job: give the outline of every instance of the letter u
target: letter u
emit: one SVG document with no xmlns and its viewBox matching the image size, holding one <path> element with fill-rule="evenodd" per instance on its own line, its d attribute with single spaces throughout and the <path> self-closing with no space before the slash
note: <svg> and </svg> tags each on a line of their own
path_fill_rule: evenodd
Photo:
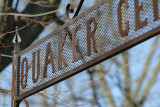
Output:
<svg viewBox="0 0 160 107">
<path fill-rule="evenodd" d="M 33 83 L 36 83 L 39 77 L 40 73 L 40 50 L 37 50 L 37 67 L 36 66 L 35 63 L 36 65 L 35 55 L 36 57 L 36 52 L 32 53 L 33 57 L 32 64 L 32 77 Z M 34 73 L 36 72 L 36 68 L 37 68 L 37 75 Z M 34 76 L 36 75 L 36 77 Z"/>
</svg>

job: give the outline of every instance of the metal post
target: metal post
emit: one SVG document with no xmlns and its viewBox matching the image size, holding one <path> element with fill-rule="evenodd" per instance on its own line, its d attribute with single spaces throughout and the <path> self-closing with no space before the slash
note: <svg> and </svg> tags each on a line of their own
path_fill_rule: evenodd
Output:
<svg viewBox="0 0 160 107">
<path fill-rule="evenodd" d="M 21 39 L 18 33 L 18 27 L 16 27 L 16 33 L 14 38 L 13 39 L 14 46 L 14 50 L 12 54 L 13 54 L 12 63 L 12 90 L 11 103 L 11 107 L 19 107 L 19 105 L 20 101 L 16 101 L 17 91 L 17 75 L 18 69 L 17 69 L 19 64 L 17 63 L 19 63 L 18 60 L 18 52 L 20 51 L 20 47 L 19 44 L 21 41 Z"/>
</svg>

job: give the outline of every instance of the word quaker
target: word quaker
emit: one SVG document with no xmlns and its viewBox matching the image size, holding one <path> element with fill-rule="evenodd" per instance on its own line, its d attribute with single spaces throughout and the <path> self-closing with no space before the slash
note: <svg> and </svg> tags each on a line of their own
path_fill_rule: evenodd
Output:
<svg viewBox="0 0 160 107">
<path fill-rule="evenodd" d="M 157 24 L 159 20 L 159 15 L 158 0 L 147 0 L 143 3 L 139 3 L 139 0 L 130 1 L 124 0 L 117 0 L 113 1 L 111 0 L 107 2 L 104 0 L 94 6 L 86 12 L 84 14 L 80 15 L 64 25 L 57 31 L 58 37 L 55 39 L 48 38 L 54 36 L 52 35 L 42 41 L 50 41 L 45 44 L 42 48 L 35 48 L 30 55 L 21 58 L 20 69 L 20 76 L 21 88 L 25 90 L 27 86 L 28 78 L 33 78 L 29 82 L 36 85 L 36 87 L 31 86 L 30 90 L 37 87 L 47 82 L 49 85 L 54 84 L 51 82 L 61 76 L 61 72 L 57 77 L 51 77 L 49 74 L 51 73 L 57 75 L 56 72 L 63 71 L 63 69 L 72 71 L 73 75 L 68 71 L 64 71 L 66 75 L 71 76 L 76 74 L 74 73 L 88 68 L 96 64 L 95 60 L 97 60 L 97 63 L 101 62 L 106 59 L 108 54 L 112 54 L 109 56 L 113 56 L 119 53 L 114 53 L 113 50 L 121 49 L 119 52 L 125 51 L 122 46 L 126 43 L 128 43 L 130 48 L 134 44 L 138 44 L 134 42 L 129 43 L 130 41 L 139 37 L 144 35 L 142 34 L 147 34 L 147 36 L 153 35 L 159 32 L 159 25 Z M 121 7 L 125 7 L 125 11 L 129 11 L 131 13 L 135 15 L 133 16 L 131 15 L 126 18 L 124 11 Z M 144 19 L 140 13 L 144 12 L 147 10 L 147 14 L 151 14 L 149 17 Z M 151 8 L 149 10 L 150 12 L 143 6 L 147 1 Z M 86 58 L 88 62 L 81 64 L 79 60 Z M 69 37 L 71 42 L 71 48 L 67 50 L 67 42 L 69 45 Z M 106 21 L 110 18 L 115 23 L 109 23 Z M 38 80 L 46 80 L 39 85 Z M 114 44 L 113 45 L 113 41 L 119 41 L 118 45 Z M 104 13 L 99 12 L 97 16 L 98 9 L 102 10 Z M 69 31 L 63 30 L 68 26 Z M 30 68 L 29 76 L 30 75 L 33 77 L 28 77 L 28 72 Z M 106 6 L 110 6 L 111 3 L 112 9 Z M 115 39 L 115 35 L 119 39 L 117 40 Z M 71 69 L 64 69 L 68 67 L 71 67 Z M 66 51 L 68 51 L 68 56 L 66 55 Z M 149 32 L 154 29 L 157 29 L 149 33 Z M 153 23 L 158 25 L 154 25 L 152 28 Z M 54 45 L 53 42 L 57 44 L 59 45 Z M 65 76 L 60 78 L 62 79 L 66 77 Z M 136 41 L 139 43 L 140 39 Z M 34 48 L 32 45 L 30 49 Z M 150 29 L 148 31 L 148 25 Z M 128 46 L 124 46 L 125 49 Z M 80 47 L 83 50 L 79 50 Z M 62 32 L 64 33 L 58 33 L 58 32 Z M 147 37 L 143 39 L 146 40 Z M 43 86 L 44 88 L 48 86 Z M 37 43 L 35 46 L 38 46 Z M 147 20 L 152 19 L 154 20 Z M 102 35 L 104 36 L 97 36 Z M 127 41 L 123 40 L 126 39 Z M 23 56 L 23 54 L 20 55 Z M 102 45 L 99 44 L 104 44 Z"/>
</svg>

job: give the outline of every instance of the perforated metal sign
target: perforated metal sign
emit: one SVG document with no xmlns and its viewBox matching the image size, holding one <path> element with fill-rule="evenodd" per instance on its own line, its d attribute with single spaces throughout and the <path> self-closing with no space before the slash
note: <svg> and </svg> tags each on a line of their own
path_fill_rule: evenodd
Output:
<svg viewBox="0 0 160 107">
<path fill-rule="evenodd" d="M 42 90 L 61 81 L 70 77 L 90 67 L 114 56 L 154 36 L 160 32 L 159 8 L 160 0 L 107 0 L 109 1 L 103 0 L 92 7 L 88 10 L 71 20 L 60 28 L 36 43 L 32 45 L 26 49 L 20 52 L 18 56 L 19 60 L 19 63 L 17 75 L 17 100 L 22 99 Z"/>
</svg>

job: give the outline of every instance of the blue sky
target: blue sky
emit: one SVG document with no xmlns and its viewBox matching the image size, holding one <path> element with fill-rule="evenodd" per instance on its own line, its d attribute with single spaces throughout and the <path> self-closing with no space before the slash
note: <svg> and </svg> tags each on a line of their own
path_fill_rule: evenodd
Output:
<svg viewBox="0 0 160 107">
<path fill-rule="evenodd" d="M 133 62 L 132 66 L 130 66 L 133 82 L 134 80 L 136 83 L 137 78 L 141 73 L 140 71 L 142 70 L 145 60 L 145 56 L 147 55 L 150 50 L 150 48 L 154 38 L 151 39 L 141 44 L 134 47 L 135 48 L 130 49 L 130 62 Z M 11 66 L 13 65 L 9 65 L 0 75 L 0 87 L 2 88 L 11 89 L 11 78 L 12 70 Z M 77 79 L 74 84 L 74 87 L 82 86 L 81 88 L 88 88 L 89 84 L 89 83 L 87 84 L 87 81 L 89 81 L 89 78 L 86 72 L 86 71 L 83 72 L 73 77 Z M 160 52 L 158 49 L 155 54 L 156 54 L 153 59 L 152 66 L 151 68 L 153 68 L 157 62 L 157 56 L 160 56 Z M 45 29 L 41 34 L 39 38 L 38 39 L 42 38 L 51 32 L 51 30 L 47 29 Z M 118 99 L 122 96 L 118 91 L 116 87 L 112 89 L 112 91 Z M 59 87 L 61 90 L 62 91 L 68 90 L 68 88 L 65 84 L 65 81 L 60 83 L 61 87 Z M 119 70 L 115 69 L 115 67 L 113 64 L 110 69 L 111 75 L 118 72 L 122 72 Z M 157 93 L 159 93 L 158 89 L 159 85 L 157 83 L 157 81 L 151 91 L 151 93 L 155 91 L 155 90 L 158 91 Z M 63 0 L 63 6 L 59 7 L 62 8 L 69 3 L 66 1 L 68 0 Z M 63 94 L 60 97 L 64 98 L 62 99 L 67 99 L 68 94 Z M 5 100 L 5 101 L 7 105 L 9 101 L 10 103 L 10 97 L 6 97 Z M 75 88 L 75 92 L 80 92 L 80 88 Z M 88 5 L 88 2 L 90 2 L 90 0 L 86 0 L 84 5 Z M 92 92 L 89 90 L 85 92 L 87 93 L 82 93 L 85 94 L 83 95 L 88 94 Z M 22 3 L 20 7 L 19 5 L 19 9 L 21 12 L 23 5 L 23 4 Z M 151 75 L 152 69 L 151 69 L 148 75 L 148 77 Z M 3 104 L 4 100 L 0 100 L 0 104 Z M 105 102 L 105 100 L 103 99 L 99 100 L 102 102 Z M 61 12 L 58 14 L 63 14 L 64 12 L 65 11 Z M 144 81 L 144 85 L 147 84 L 147 80 L 145 83 Z M 84 103 L 85 102 L 80 102 L 80 104 Z M 48 26 L 54 26 L 52 24 Z M 104 63 L 105 65 L 107 61 L 105 61 Z M 108 76 L 106 76 L 106 79 L 108 79 Z M 89 7 L 93 4 L 91 3 L 92 4 L 87 7 Z M 147 107 L 147 104 L 144 106 Z M 86 85 L 82 85 L 82 84 L 86 84 Z M 34 96 L 30 98 L 34 98 Z M 86 97 L 90 97 L 92 96 L 88 96 Z M 106 69 L 108 69 L 107 66 Z M 160 47 L 160 42 L 159 45 Z M 53 88 L 52 86 L 51 89 Z M 119 101 L 118 104 L 120 103 Z M 73 103 L 72 101 L 71 103 Z M 158 76 L 159 78 L 159 75 Z"/>
</svg>

